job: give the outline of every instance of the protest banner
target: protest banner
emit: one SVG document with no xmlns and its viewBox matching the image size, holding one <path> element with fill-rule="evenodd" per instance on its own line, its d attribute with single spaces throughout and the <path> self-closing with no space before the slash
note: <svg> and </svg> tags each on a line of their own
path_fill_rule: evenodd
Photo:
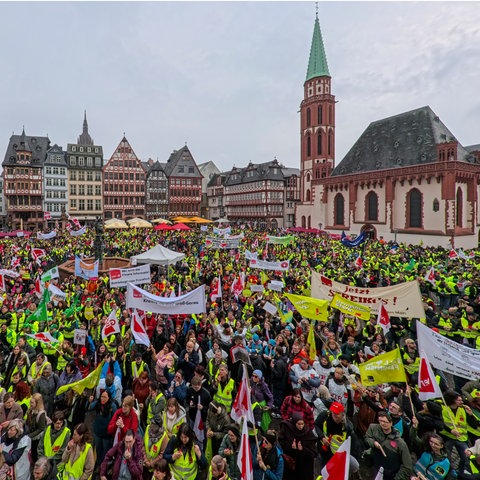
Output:
<svg viewBox="0 0 480 480">
<path fill-rule="evenodd" d="M 384 304 L 390 316 L 416 318 L 425 318 L 425 314 L 420 291 L 417 280 L 406 282 L 388 287 L 366 288 L 352 286 L 343 284 L 330 279 L 316 272 L 312 271 L 311 280 L 311 296 L 320 299 L 331 300 L 336 293 L 340 294 L 343 297 L 359 304 L 363 304 L 369 307 L 373 313 L 378 314 L 381 304 Z"/>
<path fill-rule="evenodd" d="M 343 313 L 348 315 L 352 315 L 366 321 L 370 320 L 370 308 L 367 306 L 361 305 L 348 299 L 343 297 L 339 294 L 335 294 L 330 304 L 331 307 L 339 310 Z"/>
<path fill-rule="evenodd" d="M 258 259 L 251 259 L 249 263 L 249 268 L 254 268 L 266 270 L 283 271 L 287 271 L 289 268 L 289 261 L 287 260 L 272 262 L 267 261 Z"/>
<path fill-rule="evenodd" d="M 114 288 L 121 287 L 126 287 L 130 283 L 137 285 L 142 285 L 150 283 L 151 279 L 150 268 L 150 264 L 146 264 L 141 266 L 130 268 L 113 268 L 109 269 L 109 279 L 110 287 Z"/>
<path fill-rule="evenodd" d="M 373 358 L 359 365 L 358 367 L 360 371 L 361 381 L 365 387 L 377 385 L 384 383 L 399 382 L 407 382 L 406 375 L 399 348 L 397 347 L 396 349 Z"/>
</svg>

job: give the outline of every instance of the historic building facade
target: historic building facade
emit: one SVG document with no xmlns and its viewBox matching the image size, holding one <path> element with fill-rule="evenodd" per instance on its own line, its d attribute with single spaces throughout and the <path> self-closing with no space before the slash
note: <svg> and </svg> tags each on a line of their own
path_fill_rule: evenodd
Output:
<svg viewBox="0 0 480 480">
<path fill-rule="evenodd" d="M 168 179 L 165 173 L 164 164 L 162 164 L 157 160 L 150 159 L 146 162 L 142 162 L 146 172 L 146 195 L 145 199 L 146 219 L 150 221 L 159 218 L 168 219 L 169 213 L 169 198 Z"/>
<path fill-rule="evenodd" d="M 203 177 L 188 147 L 185 146 L 180 149 L 173 152 L 165 165 L 164 170 L 169 182 L 169 217 L 182 216 L 199 216 L 202 197 L 202 183 Z"/>
<path fill-rule="evenodd" d="M 128 141 L 124 136 L 104 168 L 103 174 L 104 178 L 104 218 L 107 220 L 113 218 L 117 218 L 126 220 L 137 217 L 140 218 L 145 218 L 145 189 L 146 171 L 140 160 L 136 155 Z"/>
<path fill-rule="evenodd" d="M 301 106 L 301 204 L 297 207 L 296 220 L 298 226 L 321 229 L 336 233 L 358 234 L 365 229 L 371 236 L 402 242 L 435 246 L 471 248 L 478 246 L 480 219 L 478 204 L 480 192 L 480 145 L 463 146 L 431 109 L 427 106 L 372 122 L 340 163 L 334 167 L 335 101 L 331 93 L 331 80 L 328 69 L 319 24 L 316 17 L 303 100 Z"/>
<path fill-rule="evenodd" d="M 66 213 L 68 206 L 68 175 L 65 154 L 61 146 L 55 144 L 47 151 L 47 155 L 44 163 L 43 176 L 43 182 L 44 202 L 43 211 L 50 214 L 51 219 L 45 219 L 45 226 L 51 229 L 55 228 L 59 223 L 62 218 L 62 214 Z"/>
<path fill-rule="evenodd" d="M 78 137 L 77 144 L 67 144 L 68 184 L 68 212 L 72 217 L 76 217 L 82 224 L 94 224 L 97 218 L 103 216 L 103 148 L 95 144 L 89 133 L 87 120 L 85 112 L 82 134 Z"/>
<path fill-rule="evenodd" d="M 27 136 L 24 129 L 21 135 L 11 135 L 3 163 L 5 205 L 7 213 L 6 223 L 8 230 L 41 228 L 43 223 L 43 166 L 50 144 L 48 137 Z"/>
</svg>

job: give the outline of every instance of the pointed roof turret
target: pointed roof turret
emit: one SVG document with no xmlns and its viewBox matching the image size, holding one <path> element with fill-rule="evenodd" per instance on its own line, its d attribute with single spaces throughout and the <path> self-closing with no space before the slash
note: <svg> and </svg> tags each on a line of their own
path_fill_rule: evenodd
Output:
<svg viewBox="0 0 480 480">
<path fill-rule="evenodd" d="M 85 109 L 84 114 L 83 129 L 82 134 L 78 137 L 77 144 L 84 145 L 92 145 L 94 144 L 93 140 L 89 134 L 88 129 L 88 124 L 86 115 L 86 111 Z"/>
<path fill-rule="evenodd" d="M 324 47 L 323 40 L 320 28 L 318 16 L 318 12 L 317 11 L 315 22 L 313 36 L 311 45 L 310 54 L 306 78 L 306 81 L 310 80 L 313 78 L 323 76 L 330 76 L 327 60 Z"/>
<path fill-rule="evenodd" d="M 25 133 L 25 129 L 23 125 L 22 133 L 20 139 L 20 145 L 17 150 L 21 151 L 30 152 L 31 152 L 31 150 L 28 142 L 27 137 Z"/>
</svg>

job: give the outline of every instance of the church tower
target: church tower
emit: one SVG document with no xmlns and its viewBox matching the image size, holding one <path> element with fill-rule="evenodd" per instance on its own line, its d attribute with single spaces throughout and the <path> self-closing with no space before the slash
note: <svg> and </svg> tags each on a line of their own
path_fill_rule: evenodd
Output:
<svg viewBox="0 0 480 480">
<path fill-rule="evenodd" d="M 321 200 L 314 197 L 318 195 L 320 180 L 330 175 L 334 167 L 335 149 L 335 98 L 331 91 L 331 78 L 328 67 L 317 11 L 314 27 L 306 78 L 304 85 L 304 98 L 300 105 L 301 127 L 301 202 L 304 206 L 317 204 Z"/>
</svg>

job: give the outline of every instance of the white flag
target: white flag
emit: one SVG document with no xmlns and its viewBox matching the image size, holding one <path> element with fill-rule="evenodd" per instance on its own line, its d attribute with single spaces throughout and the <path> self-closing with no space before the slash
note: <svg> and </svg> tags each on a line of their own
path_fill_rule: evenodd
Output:
<svg viewBox="0 0 480 480">
<path fill-rule="evenodd" d="M 150 348 L 150 341 L 145 328 L 142 322 L 138 313 L 137 309 L 133 309 L 131 328 L 135 343 L 138 344 L 142 344 Z"/>
<path fill-rule="evenodd" d="M 103 326 L 101 334 L 102 336 L 102 340 L 103 340 L 107 337 L 113 334 L 120 333 L 120 329 L 119 322 L 116 315 L 117 309 L 113 309 L 106 321 L 104 326 Z"/>
<path fill-rule="evenodd" d="M 442 397 L 442 393 L 429 362 L 423 350 L 420 355 L 420 362 L 418 378 L 418 383 L 419 391 L 418 396 L 421 401 L 425 401 L 432 398 L 438 398 Z"/>
</svg>

